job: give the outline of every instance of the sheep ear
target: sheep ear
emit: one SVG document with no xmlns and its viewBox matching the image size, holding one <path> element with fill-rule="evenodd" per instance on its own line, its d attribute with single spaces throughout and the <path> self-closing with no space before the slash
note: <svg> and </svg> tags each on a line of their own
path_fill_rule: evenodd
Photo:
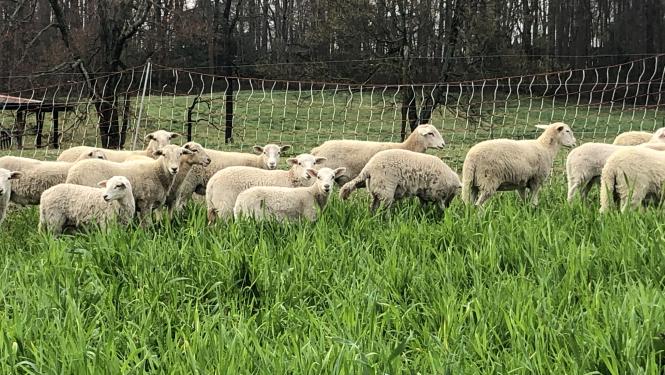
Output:
<svg viewBox="0 0 665 375">
<path fill-rule="evenodd" d="M 183 149 L 182 153 L 188 155 L 190 155 L 194 153 L 190 150 L 186 148 L 183 148 Z"/>
<path fill-rule="evenodd" d="M 335 174 L 335 178 L 338 178 L 340 176 L 344 173 L 345 173 L 346 169 L 345 167 L 341 167 L 334 170 Z"/>
<path fill-rule="evenodd" d="M 154 134 L 152 133 L 147 134 L 144 138 L 147 141 L 155 139 L 154 138 Z"/>
<path fill-rule="evenodd" d="M 537 128 L 542 129 L 544 130 L 549 128 L 549 125 L 545 125 L 539 124 L 534 126 Z"/>
<path fill-rule="evenodd" d="M 90 157 L 92 157 L 94 153 L 94 151 L 90 151 L 87 155 Z"/>
<path fill-rule="evenodd" d="M 165 154 L 163 152 L 160 148 L 159 150 L 155 150 L 153 153 L 154 156 L 161 156 Z"/>
<path fill-rule="evenodd" d="M 23 172 L 18 171 L 14 171 L 10 173 L 10 175 L 9 179 L 19 179 L 23 176 Z"/>
<path fill-rule="evenodd" d="M 560 125 L 556 128 L 558 132 L 560 132 L 564 130 L 564 126 L 562 125 Z"/>
<path fill-rule="evenodd" d="M 298 164 L 298 160 L 295 158 L 290 158 L 286 160 L 287 164 L 290 165 L 294 165 Z"/>
<path fill-rule="evenodd" d="M 327 160 L 327 158 L 325 157 L 315 157 L 315 164 L 320 164 L 322 162 Z"/>
<path fill-rule="evenodd" d="M 172 139 L 182 136 L 178 133 L 172 132 L 170 135 L 170 139 Z"/>
<path fill-rule="evenodd" d="M 284 145 L 280 147 L 280 152 L 284 152 L 289 150 L 291 147 L 291 145 Z"/>
<path fill-rule="evenodd" d="M 256 154 L 260 154 L 263 153 L 263 147 L 256 145 L 253 146 L 253 150 Z"/>
<path fill-rule="evenodd" d="M 98 184 L 98 186 L 102 187 L 106 187 L 107 183 L 107 180 L 102 180 L 104 181 L 100 181 Z"/>
<path fill-rule="evenodd" d="M 306 171 L 308 175 L 312 177 L 316 177 L 318 176 L 318 172 L 315 170 L 310 168 L 309 167 Z"/>
<path fill-rule="evenodd" d="M 431 129 L 427 126 L 422 126 L 422 125 L 418 127 L 418 133 L 423 136 L 424 136 L 431 132 Z"/>
</svg>

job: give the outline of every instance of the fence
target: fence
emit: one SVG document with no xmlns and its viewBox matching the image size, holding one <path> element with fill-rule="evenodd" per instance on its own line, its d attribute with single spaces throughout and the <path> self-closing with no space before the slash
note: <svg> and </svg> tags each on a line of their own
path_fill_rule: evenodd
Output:
<svg viewBox="0 0 665 375">
<path fill-rule="evenodd" d="M 217 76 L 194 71 L 151 64 L 88 80 L 76 75 L 62 77 L 59 84 L 40 86 L 37 78 L 26 83 L 27 89 L 15 90 L 0 99 L 0 147 L 11 147 L 5 152 L 29 157 L 52 158 L 63 148 L 80 145 L 124 144 L 125 148 L 142 147 L 142 135 L 159 128 L 175 131 L 210 148 L 250 151 L 253 144 L 290 143 L 295 152 L 304 152 L 326 140 L 336 138 L 399 142 L 412 125 L 428 121 L 438 127 L 449 145 L 440 155 L 457 167 L 469 145 L 488 138 L 531 138 L 537 134 L 534 124 L 561 121 L 570 123 L 579 141 L 610 141 L 618 133 L 630 130 L 653 130 L 664 125 L 659 115 L 665 75 L 665 55 L 656 55 L 623 64 L 521 76 L 490 78 L 471 81 L 400 85 L 367 85 L 336 82 L 304 82 Z"/>
</svg>

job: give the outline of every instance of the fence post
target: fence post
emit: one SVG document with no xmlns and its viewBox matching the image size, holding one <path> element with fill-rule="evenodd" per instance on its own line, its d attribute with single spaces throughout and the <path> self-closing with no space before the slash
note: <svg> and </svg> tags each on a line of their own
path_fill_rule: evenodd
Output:
<svg viewBox="0 0 665 375">
<path fill-rule="evenodd" d="M 132 144 L 132 150 L 136 150 L 136 146 L 138 138 L 139 129 L 144 105 L 144 100 L 149 80 L 149 77 L 151 69 L 151 62 L 152 61 L 148 60 L 144 69 L 143 77 L 144 79 L 142 92 L 139 106 L 139 110 L 136 124 L 135 128 L 135 132 Z"/>
</svg>

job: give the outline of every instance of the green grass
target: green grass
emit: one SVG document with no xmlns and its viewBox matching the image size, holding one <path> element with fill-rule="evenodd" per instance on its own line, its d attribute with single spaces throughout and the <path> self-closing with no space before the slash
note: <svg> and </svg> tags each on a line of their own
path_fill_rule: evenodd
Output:
<svg viewBox="0 0 665 375">
<path fill-rule="evenodd" d="M 37 213 L 35 208 L 11 212 L 2 229 L 4 239 L 0 245 L 0 373 L 266 373 L 382 373 L 465 374 L 472 373 L 563 374 L 656 374 L 662 372 L 665 325 L 665 244 L 664 212 L 658 209 L 600 216 L 596 199 L 590 204 L 565 205 L 564 181 L 559 174 L 543 191 L 539 208 L 525 206 L 512 194 L 500 194 L 482 211 L 468 209 L 457 199 L 443 217 L 412 202 L 403 202 L 386 218 L 367 215 L 368 198 L 360 192 L 348 203 L 334 198 L 317 223 L 298 222 L 284 225 L 246 221 L 206 226 L 204 208 L 194 204 L 181 216 L 146 230 L 136 227 L 54 238 L 36 232 Z"/>
</svg>

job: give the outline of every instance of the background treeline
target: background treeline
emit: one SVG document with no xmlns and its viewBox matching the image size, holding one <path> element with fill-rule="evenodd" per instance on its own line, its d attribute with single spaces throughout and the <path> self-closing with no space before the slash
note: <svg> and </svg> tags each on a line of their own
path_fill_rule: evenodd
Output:
<svg viewBox="0 0 665 375">
<path fill-rule="evenodd" d="M 30 83 L 19 77 L 40 72 L 55 72 L 96 75 L 143 64 L 149 57 L 154 64 L 190 68 L 215 74 L 328 81 L 386 83 L 410 83 L 468 79 L 619 63 L 635 58 L 633 54 L 650 54 L 665 50 L 665 1 L 660 0 L 253 0 L 0 0 L 0 90 L 19 89 Z"/>
</svg>

